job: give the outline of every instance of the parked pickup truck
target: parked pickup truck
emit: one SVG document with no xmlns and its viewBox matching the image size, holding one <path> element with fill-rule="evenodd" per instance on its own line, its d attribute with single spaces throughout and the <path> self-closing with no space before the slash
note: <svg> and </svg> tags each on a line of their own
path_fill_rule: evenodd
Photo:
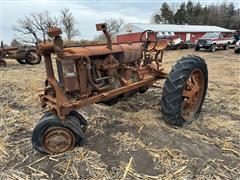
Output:
<svg viewBox="0 0 240 180">
<path fill-rule="evenodd" d="M 233 37 L 226 37 L 221 33 L 216 32 L 214 33 L 207 33 L 202 37 L 198 39 L 195 46 L 195 50 L 198 51 L 202 48 L 208 49 L 212 52 L 214 52 L 217 48 L 221 48 L 222 46 L 225 50 L 229 49 L 229 45 L 233 43 L 234 39 Z"/>
</svg>

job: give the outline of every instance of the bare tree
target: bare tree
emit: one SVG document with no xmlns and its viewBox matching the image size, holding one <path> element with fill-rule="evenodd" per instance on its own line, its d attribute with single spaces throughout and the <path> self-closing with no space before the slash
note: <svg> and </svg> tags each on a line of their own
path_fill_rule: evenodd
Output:
<svg viewBox="0 0 240 180">
<path fill-rule="evenodd" d="M 112 36 L 118 33 L 124 25 L 124 22 L 122 18 L 116 19 L 111 19 L 113 18 L 106 20 L 106 24 L 107 24 L 108 31 Z"/>
<path fill-rule="evenodd" d="M 37 31 L 31 22 L 31 19 L 29 17 L 25 17 L 23 20 L 19 19 L 17 23 L 19 25 L 13 26 L 13 29 L 17 35 L 16 35 L 18 40 L 25 43 L 35 43 L 39 41 L 40 40 L 37 34 Z"/>
<path fill-rule="evenodd" d="M 63 28 L 63 32 L 65 32 L 67 36 L 68 41 L 71 41 L 72 38 L 81 34 L 80 33 L 76 28 L 75 30 L 75 24 L 76 22 L 72 14 L 69 9 L 68 10 L 67 8 L 60 11 L 61 15 L 60 20 L 63 27 L 61 28 Z"/>
<path fill-rule="evenodd" d="M 10 45 L 13 47 L 17 47 L 22 45 L 20 42 L 15 39 L 12 40 Z"/>
<path fill-rule="evenodd" d="M 111 19 L 113 18 L 109 19 L 105 20 L 105 21 L 107 25 L 107 29 L 110 34 L 112 38 L 112 40 L 114 40 L 114 36 L 122 29 L 125 24 L 123 20 L 124 19 L 118 18 L 120 19 Z M 98 36 L 93 40 L 100 43 L 106 43 L 106 39 L 104 35 L 102 34 Z"/>
<path fill-rule="evenodd" d="M 46 40 L 47 30 L 52 27 L 58 25 L 58 19 L 54 17 L 50 17 L 49 13 L 47 12 L 49 11 L 45 11 L 41 13 L 35 13 L 30 15 L 31 19 L 33 20 L 32 22 L 35 27 L 41 34 L 44 40 Z"/>
<path fill-rule="evenodd" d="M 29 43 L 36 43 L 43 40 L 46 40 L 47 31 L 50 27 L 59 25 L 58 24 L 58 20 L 56 17 L 52 17 L 50 16 L 48 11 L 44 11 L 44 12 L 37 13 L 33 13 L 28 16 L 26 16 L 22 19 L 19 19 L 17 23 L 17 25 L 13 26 L 13 30 L 14 30 L 17 36 L 17 39 L 22 42 Z"/>
</svg>

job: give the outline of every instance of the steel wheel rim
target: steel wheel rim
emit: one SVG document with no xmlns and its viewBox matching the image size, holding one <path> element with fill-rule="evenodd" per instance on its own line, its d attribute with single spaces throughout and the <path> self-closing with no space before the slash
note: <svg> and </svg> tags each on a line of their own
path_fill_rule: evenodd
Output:
<svg viewBox="0 0 240 180">
<path fill-rule="evenodd" d="M 73 133 L 68 129 L 60 127 L 50 127 L 45 133 L 43 137 L 43 144 L 44 146 L 50 153 L 55 154 L 61 153 L 69 150 L 73 149 L 75 144 L 75 137 Z"/>
<path fill-rule="evenodd" d="M 204 87 L 204 77 L 202 71 L 198 69 L 194 69 L 196 70 L 193 70 L 187 80 L 182 93 L 183 98 L 184 98 L 182 103 L 181 110 L 182 117 L 183 117 L 186 122 L 189 118 L 195 117 L 194 116 L 197 112 L 201 104 L 203 95 Z"/>
<path fill-rule="evenodd" d="M 30 52 L 30 53 L 29 57 L 31 62 L 34 63 L 38 62 L 39 58 L 37 53 L 33 52 Z"/>
</svg>

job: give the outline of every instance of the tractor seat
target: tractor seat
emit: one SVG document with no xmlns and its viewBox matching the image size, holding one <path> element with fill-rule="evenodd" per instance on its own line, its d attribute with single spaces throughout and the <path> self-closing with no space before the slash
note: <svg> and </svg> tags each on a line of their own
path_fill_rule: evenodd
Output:
<svg viewBox="0 0 240 180">
<path fill-rule="evenodd" d="M 160 39 L 162 40 L 158 40 L 156 45 L 154 49 L 154 51 L 159 51 L 163 50 L 167 47 L 168 43 L 168 40 L 164 39 Z M 149 50 L 152 49 L 155 44 L 155 42 L 154 44 L 153 42 L 149 44 L 148 47 Z"/>
<path fill-rule="evenodd" d="M 158 41 L 156 46 L 155 49 L 156 51 L 160 51 L 165 49 L 166 48 L 168 44 L 168 40 L 167 39 L 163 39 Z"/>
</svg>

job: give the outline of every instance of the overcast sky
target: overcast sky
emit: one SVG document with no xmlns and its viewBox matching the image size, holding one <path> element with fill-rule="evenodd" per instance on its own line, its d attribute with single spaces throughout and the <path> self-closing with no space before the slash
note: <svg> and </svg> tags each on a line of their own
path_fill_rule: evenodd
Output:
<svg viewBox="0 0 240 180">
<path fill-rule="evenodd" d="M 16 24 L 17 20 L 23 18 L 31 13 L 35 12 L 39 12 L 47 10 L 49 11 L 51 15 L 58 15 L 59 11 L 64 8 L 69 8 L 77 21 L 76 28 L 80 30 L 81 34 L 80 39 L 92 39 L 100 33 L 95 31 L 95 25 L 97 23 L 104 22 L 104 20 L 112 18 L 123 18 L 126 23 L 149 23 L 153 13 L 158 11 L 163 1 L 164 0 L 96 0 L 79 0 L 77 1 L 65 0 L 0 0 L 0 16 L 1 22 L 0 31 L 0 39 L 9 44 L 14 37 L 14 33 L 12 29 L 12 25 Z M 218 3 L 224 1 L 222 0 L 202 0 L 200 4 L 209 4 L 213 2 Z M 169 0 L 168 3 L 177 7 L 183 0 Z M 234 2 L 236 7 L 240 8 L 239 0 L 224 0 L 226 2 Z"/>
</svg>

